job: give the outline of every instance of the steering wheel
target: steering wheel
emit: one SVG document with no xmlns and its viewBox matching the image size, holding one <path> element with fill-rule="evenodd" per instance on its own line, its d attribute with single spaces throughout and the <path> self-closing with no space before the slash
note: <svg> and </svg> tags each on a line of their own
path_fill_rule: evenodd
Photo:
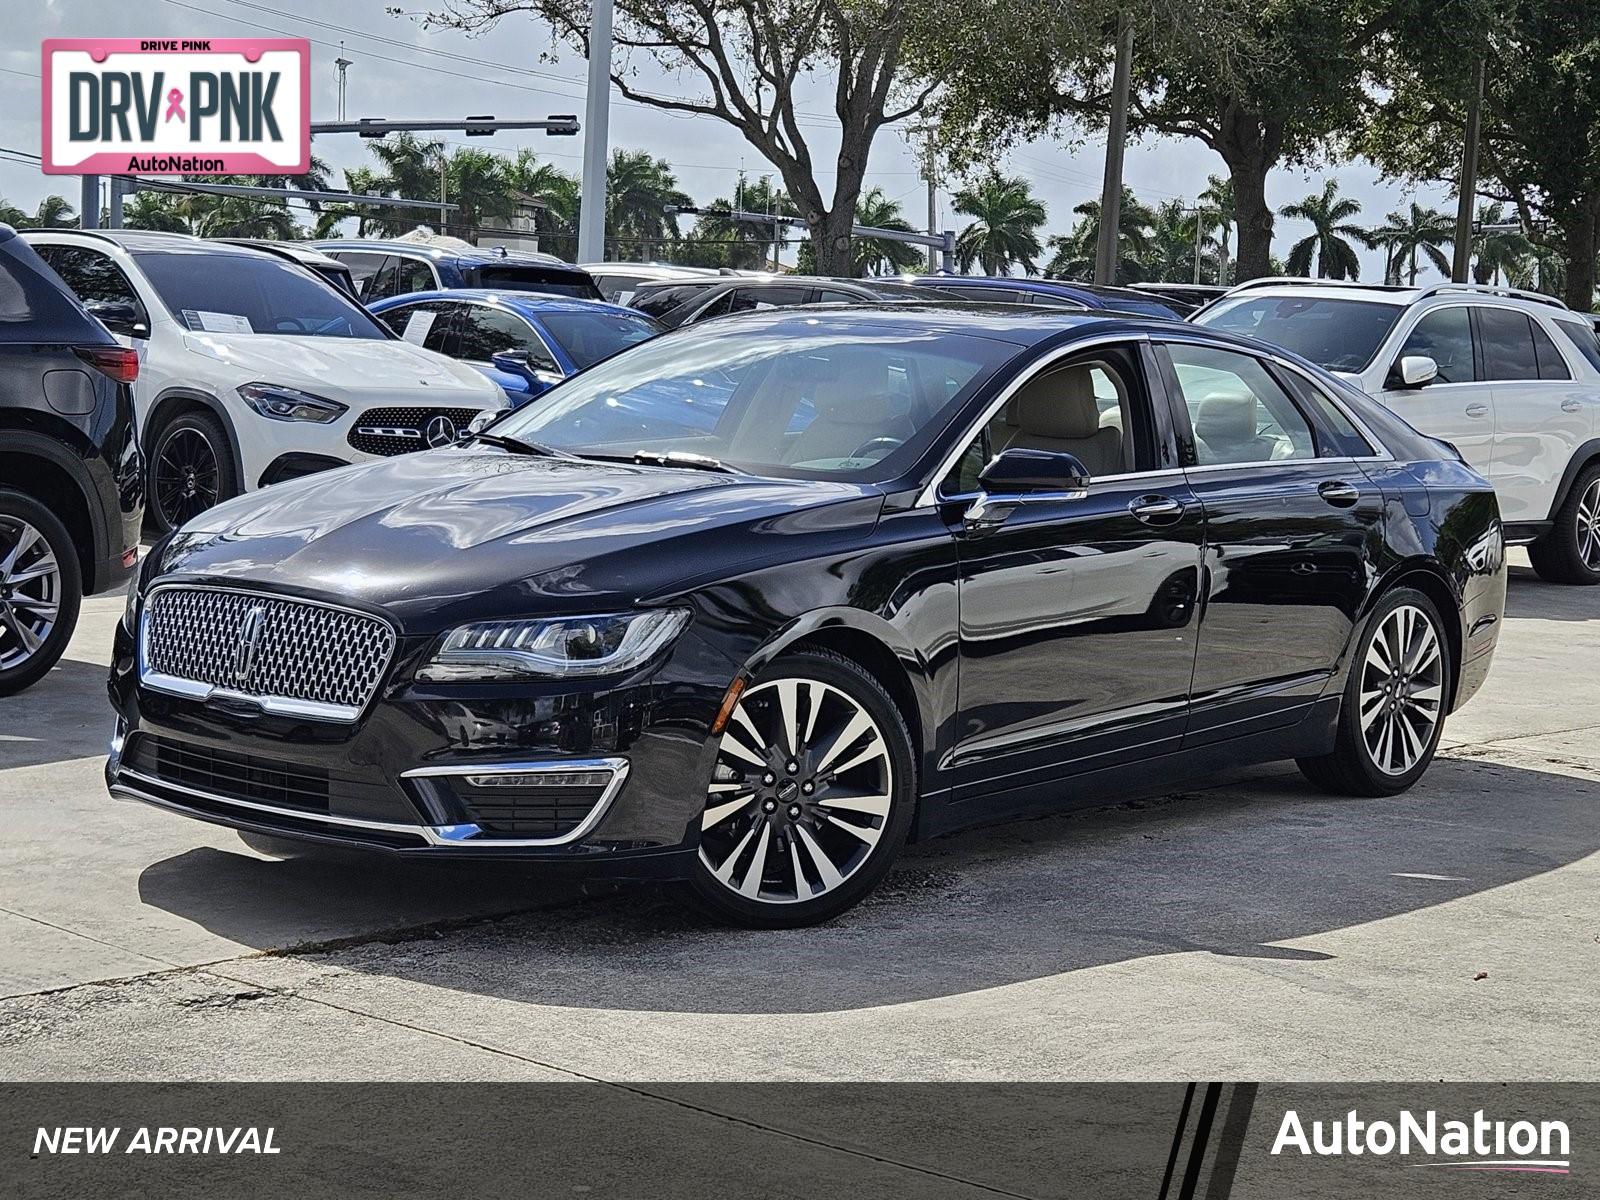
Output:
<svg viewBox="0 0 1600 1200">
<path fill-rule="evenodd" d="M 882 453 L 875 456 L 880 459 L 903 444 L 903 439 L 885 435 L 870 439 L 856 448 L 849 457 L 854 458 L 866 457 L 872 448 L 881 445 L 885 447 Z"/>
</svg>

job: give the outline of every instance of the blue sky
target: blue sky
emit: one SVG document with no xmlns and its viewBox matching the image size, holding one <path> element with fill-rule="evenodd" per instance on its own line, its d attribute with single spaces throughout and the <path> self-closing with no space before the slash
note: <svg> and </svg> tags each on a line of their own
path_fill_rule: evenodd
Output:
<svg viewBox="0 0 1600 1200">
<path fill-rule="evenodd" d="M 174 37 L 291 35 L 312 38 L 312 119 L 331 120 L 336 114 L 335 56 L 350 58 L 348 115 L 385 117 L 530 116 L 582 111 L 584 60 L 552 42 L 548 27 L 526 14 L 507 18 L 489 34 L 471 37 L 449 30 L 425 30 L 418 19 L 385 15 L 385 0 L 272 0 L 46 0 L 8 16 L 0 56 L 0 147 L 39 152 L 39 43 L 47 36 Z M 611 145 L 647 149 L 672 163 L 682 188 L 701 201 L 732 194 L 741 167 L 751 179 L 773 170 L 734 130 L 714 120 L 666 112 L 627 102 L 613 90 Z M 1006 155 L 1001 169 L 1028 178 L 1050 213 L 1048 232 L 1064 232 L 1074 223 L 1073 205 L 1097 196 L 1105 143 L 1092 139 L 1034 141 Z M 1309 171 L 1279 170 L 1269 179 L 1268 197 L 1275 209 L 1318 189 L 1328 174 L 1364 206 L 1358 221 L 1374 224 L 1411 198 L 1453 212 L 1453 198 L 1440 189 L 1408 190 L 1359 162 Z M 1126 155 L 1125 180 L 1148 203 L 1179 197 L 1191 200 L 1224 165 L 1198 141 L 1162 139 L 1136 142 Z M 914 226 L 925 222 L 926 191 L 904 130 L 892 127 L 878 135 L 866 180 L 900 202 Z M 0 159 L 0 196 L 28 210 L 53 191 L 77 200 L 77 180 Z M 576 173 L 582 149 L 579 139 L 550 139 L 537 132 L 473 140 L 475 146 L 514 151 L 524 145 Z M 801 101 L 817 162 L 828 163 L 829 87 L 820 82 Z M 318 138 L 314 151 L 339 171 L 369 162 L 359 138 Z M 669 78 L 641 59 L 641 80 L 661 92 L 690 90 L 694 77 Z M 1308 231 L 1306 225 L 1278 218 L 1275 252 L 1285 257 L 1289 246 Z M 941 223 L 957 230 L 966 219 L 952 212 L 948 187 L 940 195 Z M 1381 254 L 1362 251 L 1364 278 L 1381 278 Z"/>
</svg>

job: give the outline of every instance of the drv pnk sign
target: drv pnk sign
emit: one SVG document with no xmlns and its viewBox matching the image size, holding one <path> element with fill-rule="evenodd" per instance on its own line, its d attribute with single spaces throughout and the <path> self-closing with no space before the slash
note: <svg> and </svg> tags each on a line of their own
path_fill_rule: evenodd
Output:
<svg viewBox="0 0 1600 1200">
<path fill-rule="evenodd" d="M 306 39 L 48 39 L 43 42 L 43 171 L 53 174 L 303 174 L 310 166 L 309 110 L 310 50 Z"/>
</svg>

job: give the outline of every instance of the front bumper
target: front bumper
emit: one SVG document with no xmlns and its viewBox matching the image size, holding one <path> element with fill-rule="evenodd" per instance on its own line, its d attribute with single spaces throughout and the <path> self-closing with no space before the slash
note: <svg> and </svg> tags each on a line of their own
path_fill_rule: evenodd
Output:
<svg viewBox="0 0 1600 1200">
<path fill-rule="evenodd" d="M 359 722 L 337 723 L 274 715 L 152 691 L 138 684 L 133 635 L 119 623 L 109 687 L 119 720 L 105 772 L 110 793 L 232 828 L 420 858 L 519 860 L 571 865 L 615 877 L 680 877 L 692 853 L 712 752 L 708 729 L 734 670 L 689 632 L 648 678 L 580 691 L 568 685 L 418 687 L 388 681 Z M 402 640 L 392 675 L 405 677 L 426 646 Z"/>
</svg>

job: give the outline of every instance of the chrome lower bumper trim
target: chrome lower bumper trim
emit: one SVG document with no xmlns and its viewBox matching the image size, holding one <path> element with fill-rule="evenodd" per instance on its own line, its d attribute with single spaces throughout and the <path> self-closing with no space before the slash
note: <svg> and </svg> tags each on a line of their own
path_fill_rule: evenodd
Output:
<svg viewBox="0 0 1600 1200">
<path fill-rule="evenodd" d="M 380 821 L 321 813 L 243 800 L 173 783 L 124 767 L 118 769 L 116 781 L 110 785 L 111 793 L 180 812 L 186 811 L 180 803 L 145 789 L 156 788 L 191 796 L 204 802 L 276 818 L 419 838 L 426 847 L 500 849 L 555 847 L 572 843 L 591 833 L 605 816 L 628 776 L 629 764 L 625 758 L 505 763 L 478 763 L 418 768 L 403 773 L 404 777 L 425 777 L 497 774 L 551 774 L 608 770 L 613 775 L 589 814 L 571 831 L 553 838 L 501 838 L 487 835 L 475 824 L 439 826 Z"/>
</svg>

